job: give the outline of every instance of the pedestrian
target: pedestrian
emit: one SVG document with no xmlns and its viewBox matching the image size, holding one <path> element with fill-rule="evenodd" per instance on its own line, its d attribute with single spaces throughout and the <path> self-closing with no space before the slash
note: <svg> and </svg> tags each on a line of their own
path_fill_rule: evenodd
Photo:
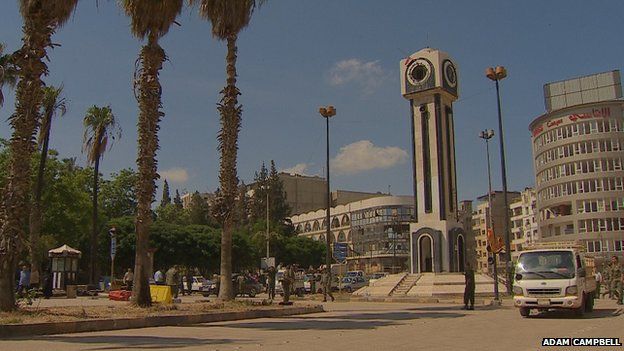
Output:
<svg viewBox="0 0 624 351">
<path fill-rule="evenodd" d="M 610 280 L 609 287 L 609 298 L 616 298 L 618 304 L 623 304 L 622 287 L 622 270 L 618 261 L 618 257 L 614 255 L 611 259 L 611 262 L 609 266 L 609 276 Z"/>
<path fill-rule="evenodd" d="M 601 272 L 596 268 L 595 267 L 593 271 L 596 284 L 596 292 L 594 298 L 599 300 L 601 292 L 601 288 L 602 280 L 603 280 Z"/>
<path fill-rule="evenodd" d="M 186 274 L 187 288 L 187 292 L 189 296 L 190 296 L 192 292 L 193 278 L 193 270 L 189 267 L 187 267 Z"/>
<path fill-rule="evenodd" d="M 323 302 L 327 302 L 327 297 L 330 296 L 332 303 L 335 299 L 331 291 L 331 272 L 329 268 L 328 267 L 324 267 L 321 274 L 321 280 L 323 291 Z"/>
<path fill-rule="evenodd" d="M 165 278 L 166 285 L 170 287 L 173 297 L 177 299 L 178 297 L 179 277 L 179 273 L 176 266 L 174 264 L 166 273 L 166 280 Z"/>
<path fill-rule="evenodd" d="M 133 276 L 134 278 L 133 270 L 130 268 L 128 268 L 127 272 L 124 274 L 123 279 L 123 283 L 126 285 L 127 289 L 127 290 L 131 291 L 132 290 L 133 282 Z"/>
<path fill-rule="evenodd" d="M 40 278 L 39 269 L 33 269 L 35 270 L 31 270 L 30 283 L 30 287 L 33 288 L 37 289 L 40 288 Z"/>
<path fill-rule="evenodd" d="M 469 310 L 474 310 L 475 288 L 475 274 L 469 263 L 467 263 L 464 274 L 465 278 L 464 304 L 464 309 Z"/>
<path fill-rule="evenodd" d="M 214 293 L 217 297 L 219 295 L 220 287 L 220 275 L 216 274 L 213 274 L 214 289 Z"/>
<path fill-rule="evenodd" d="M 184 281 L 185 271 L 184 271 L 181 269 L 179 269 L 178 272 L 178 291 L 182 293 L 183 296 L 186 295 L 186 291 L 184 287 Z"/>
<path fill-rule="evenodd" d="M 267 271 L 267 276 L 268 294 L 268 298 L 272 301 L 275 297 L 276 274 L 276 270 L 274 266 L 270 266 Z"/>
<path fill-rule="evenodd" d="M 49 299 L 53 294 L 53 278 L 49 268 L 45 268 L 47 269 L 44 271 L 41 283 L 43 291 L 43 295 L 45 299 Z"/>
<path fill-rule="evenodd" d="M 24 293 L 28 292 L 30 285 L 30 270 L 28 266 L 29 265 L 24 264 L 21 271 L 20 272 L 19 280 L 17 288 L 17 293 L 22 297 Z"/>
<path fill-rule="evenodd" d="M 243 296 L 244 294 L 245 279 L 245 275 L 242 273 L 236 277 L 237 288 L 236 295 L 240 295 Z"/>
<path fill-rule="evenodd" d="M 282 281 L 283 293 L 284 293 L 283 297 L 283 301 L 282 304 L 287 305 L 287 304 L 291 304 L 289 300 L 291 295 L 292 291 L 291 292 L 295 279 L 295 277 L 294 272 L 291 265 L 287 265 L 285 270 L 283 274 Z"/>
<path fill-rule="evenodd" d="M 604 292 L 603 290 L 602 295 L 603 299 L 608 293 L 610 296 L 610 289 L 609 285 L 610 281 L 609 272 L 609 262 L 605 262 L 603 265 L 601 275 L 603 280 L 602 285 L 604 285 Z"/>
<path fill-rule="evenodd" d="M 154 280 L 156 285 L 165 285 L 165 275 L 159 268 L 154 274 Z"/>
</svg>

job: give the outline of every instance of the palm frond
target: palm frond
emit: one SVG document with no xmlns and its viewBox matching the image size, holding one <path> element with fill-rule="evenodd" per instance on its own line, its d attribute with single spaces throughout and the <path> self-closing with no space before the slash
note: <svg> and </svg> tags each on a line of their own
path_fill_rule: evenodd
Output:
<svg viewBox="0 0 624 351">
<path fill-rule="evenodd" d="M 92 164 L 103 155 L 108 145 L 108 138 L 115 139 L 115 136 L 121 137 L 121 129 L 118 125 L 110 107 L 111 106 L 99 107 L 95 105 L 88 109 L 83 121 L 83 125 L 85 129 L 83 137 L 83 153 L 87 152 L 87 161 Z"/>
<path fill-rule="evenodd" d="M 265 3 L 265 1 L 247 0 L 189 0 L 190 5 L 199 4 L 199 15 L 212 23 L 212 35 L 219 39 L 223 40 L 232 35 L 237 34 L 248 25 L 250 21 L 255 8 Z"/>
<path fill-rule="evenodd" d="M 180 14 L 184 4 L 184 0 L 120 0 L 119 2 L 124 11 L 131 19 L 131 30 L 134 35 L 142 39 L 151 35 L 155 36 L 155 38 L 159 38 L 165 35 L 169 30 L 171 26 L 175 21 L 176 17 Z"/>
<path fill-rule="evenodd" d="M 20 13 L 26 19 L 31 12 L 39 12 L 45 14 L 52 20 L 54 27 L 61 27 L 70 18 L 76 7 L 78 0 L 20 0 Z"/>
</svg>

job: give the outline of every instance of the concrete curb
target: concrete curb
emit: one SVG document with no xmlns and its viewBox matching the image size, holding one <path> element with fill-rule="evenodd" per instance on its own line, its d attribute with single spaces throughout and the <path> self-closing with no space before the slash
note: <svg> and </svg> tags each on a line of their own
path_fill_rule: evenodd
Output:
<svg viewBox="0 0 624 351">
<path fill-rule="evenodd" d="M 60 334 L 140 328 L 166 326 L 172 326 L 227 321 L 247 319 L 270 318 L 324 312 L 322 304 L 312 306 L 284 307 L 250 311 L 194 314 L 188 315 L 171 315 L 116 319 L 86 320 L 54 323 L 18 324 L 0 326 L 0 339 L 13 338 L 26 336 Z"/>
</svg>

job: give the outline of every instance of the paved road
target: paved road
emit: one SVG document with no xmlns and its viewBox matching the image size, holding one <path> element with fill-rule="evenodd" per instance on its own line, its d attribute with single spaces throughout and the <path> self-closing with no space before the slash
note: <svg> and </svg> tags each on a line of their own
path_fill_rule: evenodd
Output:
<svg viewBox="0 0 624 351">
<path fill-rule="evenodd" d="M 599 300 L 594 313 L 582 319 L 575 318 L 568 314 L 552 312 L 527 319 L 521 318 L 516 310 L 509 307 L 494 308 L 481 307 L 474 311 L 462 311 L 459 306 L 353 302 L 327 304 L 326 309 L 330 312 L 284 318 L 247 320 L 179 327 L 167 327 L 36 337 L 31 339 L 0 341 L 0 350 L 34 350 L 41 351 L 64 350 L 146 350 L 150 349 L 219 350 L 298 350 L 346 350 L 369 351 L 402 350 L 543 350 L 541 343 L 543 337 L 618 337 L 624 344 L 624 317 L 613 301 Z M 604 347 L 600 350 L 612 350 Z"/>
</svg>

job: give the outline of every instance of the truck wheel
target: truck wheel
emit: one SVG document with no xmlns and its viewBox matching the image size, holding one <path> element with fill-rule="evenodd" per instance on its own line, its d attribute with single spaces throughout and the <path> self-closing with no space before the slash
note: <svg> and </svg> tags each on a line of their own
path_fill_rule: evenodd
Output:
<svg viewBox="0 0 624 351">
<path fill-rule="evenodd" d="M 300 298 L 304 297 L 304 293 L 305 293 L 304 289 L 297 289 L 297 296 Z"/>
<path fill-rule="evenodd" d="M 353 289 L 350 287 L 348 287 L 344 290 L 348 293 L 352 293 Z"/>
<path fill-rule="evenodd" d="M 257 292 L 256 292 L 255 288 L 251 288 L 249 291 L 248 296 L 249 294 L 249 297 L 253 298 L 255 297 Z"/>
<path fill-rule="evenodd" d="M 582 296 L 582 301 L 581 306 L 580 306 L 574 310 L 576 316 L 581 317 L 583 316 L 586 308 L 587 300 L 585 295 Z"/>
<path fill-rule="evenodd" d="M 530 316 L 530 309 L 526 307 L 520 307 L 519 310 L 521 316 L 526 318 Z"/>
</svg>

